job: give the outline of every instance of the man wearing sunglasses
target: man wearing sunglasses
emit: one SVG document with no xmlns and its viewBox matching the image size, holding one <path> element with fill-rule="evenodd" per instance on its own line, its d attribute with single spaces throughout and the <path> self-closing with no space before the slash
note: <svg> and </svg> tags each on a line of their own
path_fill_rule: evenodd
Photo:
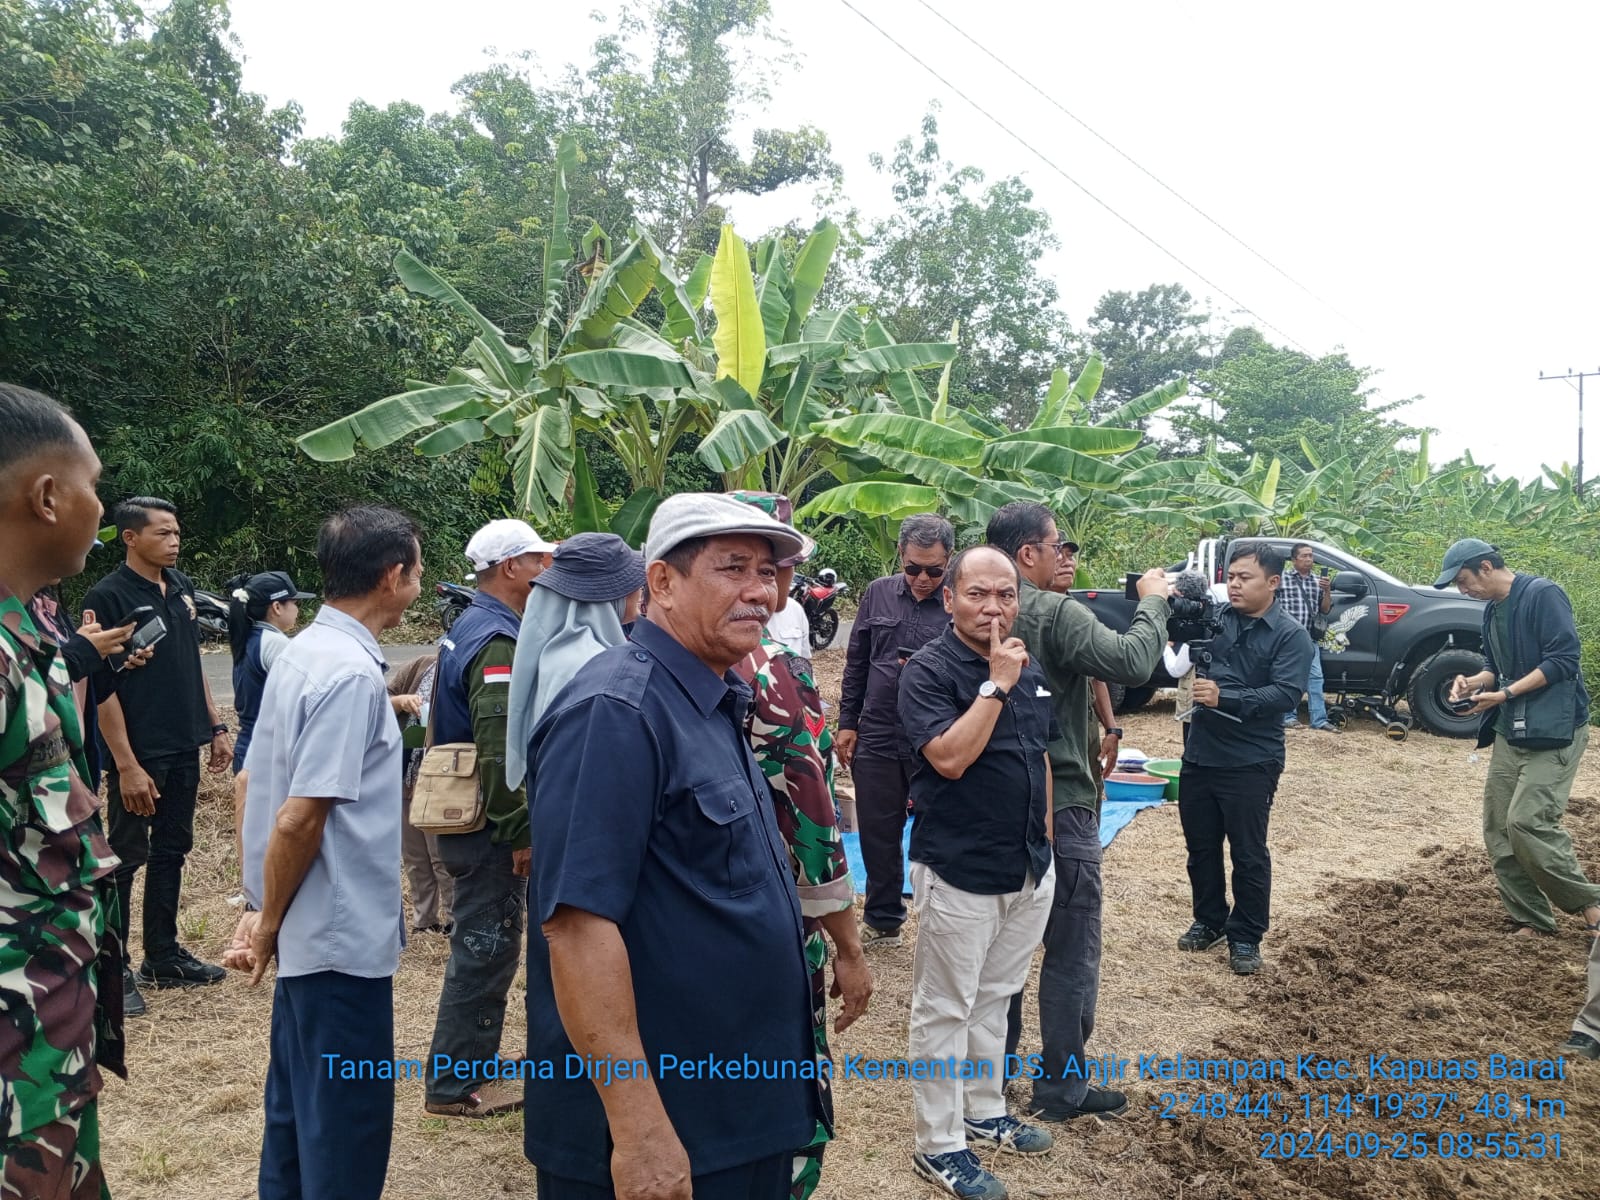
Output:
<svg viewBox="0 0 1600 1200">
<path fill-rule="evenodd" d="M 900 945 L 900 928 L 905 919 L 903 841 L 914 752 L 907 741 L 898 716 L 898 683 L 902 667 L 911 654 L 943 633 L 949 622 L 941 593 L 955 540 L 951 523 L 936 514 L 917 514 L 903 520 L 897 542 L 902 572 L 873 581 L 863 592 L 848 644 L 835 752 L 839 762 L 849 768 L 855 782 L 862 857 L 867 877 L 862 947 Z"/>
</svg>

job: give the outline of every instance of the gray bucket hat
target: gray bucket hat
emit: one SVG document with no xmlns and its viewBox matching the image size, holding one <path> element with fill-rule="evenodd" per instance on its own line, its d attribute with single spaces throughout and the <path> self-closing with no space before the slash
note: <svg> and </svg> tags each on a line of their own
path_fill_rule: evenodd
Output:
<svg viewBox="0 0 1600 1200">
<path fill-rule="evenodd" d="M 564 540 L 554 549 L 552 565 L 534 579 L 533 586 L 548 588 L 569 599 L 582 602 L 614 602 L 642 589 L 646 582 L 643 556 L 630 548 L 620 536 L 607 533 L 580 533 Z"/>
</svg>

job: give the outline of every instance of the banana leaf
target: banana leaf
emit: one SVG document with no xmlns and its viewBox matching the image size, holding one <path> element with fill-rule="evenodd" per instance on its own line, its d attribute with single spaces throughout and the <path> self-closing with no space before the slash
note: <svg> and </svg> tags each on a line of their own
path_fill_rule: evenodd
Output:
<svg viewBox="0 0 1600 1200">
<path fill-rule="evenodd" d="M 934 511 L 940 507 L 941 498 L 938 489 L 914 484 L 882 481 L 867 481 L 839 485 L 822 493 L 796 511 L 796 518 L 806 519 L 827 515 L 855 516 L 900 519 L 916 513 Z"/>
<path fill-rule="evenodd" d="M 383 398 L 353 413 L 299 436 L 295 443 L 309 458 L 322 462 L 340 461 L 352 457 L 358 447 L 374 449 L 389 445 L 417 431 L 438 423 L 440 415 L 476 397 L 479 391 L 474 385 L 458 384 L 417 389 Z"/>
<path fill-rule="evenodd" d="M 724 224 L 714 260 L 710 280 L 710 295 L 717 322 L 712 338 L 718 357 L 717 378 L 732 377 L 751 398 L 759 395 L 765 366 L 766 339 L 746 245 L 729 224 Z"/>
<path fill-rule="evenodd" d="M 782 341 L 791 342 L 798 338 L 812 306 L 823 285 L 828 267 L 840 238 L 840 230 L 829 220 L 824 217 L 815 227 L 797 254 L 793 275 L 792 301 Z"/>
<path fill-rule="evenodd" d="M 750 409 L 725 412 L 718 417 L 711 430 L 701 442 L 697 452 L 700 459 L 715 473 L 728 473 L 741 470 L 769 449 L 782 441 L 785 435 L 762 411 Z"/>
</svg>

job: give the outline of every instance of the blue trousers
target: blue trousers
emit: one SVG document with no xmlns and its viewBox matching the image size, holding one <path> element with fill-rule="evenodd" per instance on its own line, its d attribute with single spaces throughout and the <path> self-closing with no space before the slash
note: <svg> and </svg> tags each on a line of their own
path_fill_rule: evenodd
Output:
<svg viewBox="0 0 1600 1200">
<path fill-rule="evenodd" d="M 1308 714 L 1312 727 L 1320 727 L 1329 723 L 1325 695 L 1325 681 L 1320 648 L 1314 646 L 1306 687 Z M 1291 711 L 1285 718 L 1286 726 L 1296 722 L 1296 711 Z"/>
<path fill-rule="evenodd" d="M 271 1019 L 270 1056 L 264 1099 L 265 1125 L 258 1183 L 260 1200 L 378 1200 L 383 1190 L 390 1150 L 394 1109 L 394 1079 L 343 1079 L 323 1056 L 336 1055 L 340 1063 L 367 1064 L 369 1077 L 379 1063 L 394 1064 L 392 978 L 363 978 L 332 972 L 277 978 Z"/>
</svg>

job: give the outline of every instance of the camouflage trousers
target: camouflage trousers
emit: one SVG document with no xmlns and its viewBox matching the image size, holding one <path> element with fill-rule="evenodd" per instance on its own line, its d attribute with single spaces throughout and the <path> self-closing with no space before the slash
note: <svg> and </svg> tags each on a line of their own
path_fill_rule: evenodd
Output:
<svg viewBox="0 0 1600 1200">
<path fill-rule="evenodd" d="M 0 1200 L 111 1200 L 101 1167 L 97 1101 L 92 1102 L 68 1116 L 0 1142 Z"/>
</svg>

